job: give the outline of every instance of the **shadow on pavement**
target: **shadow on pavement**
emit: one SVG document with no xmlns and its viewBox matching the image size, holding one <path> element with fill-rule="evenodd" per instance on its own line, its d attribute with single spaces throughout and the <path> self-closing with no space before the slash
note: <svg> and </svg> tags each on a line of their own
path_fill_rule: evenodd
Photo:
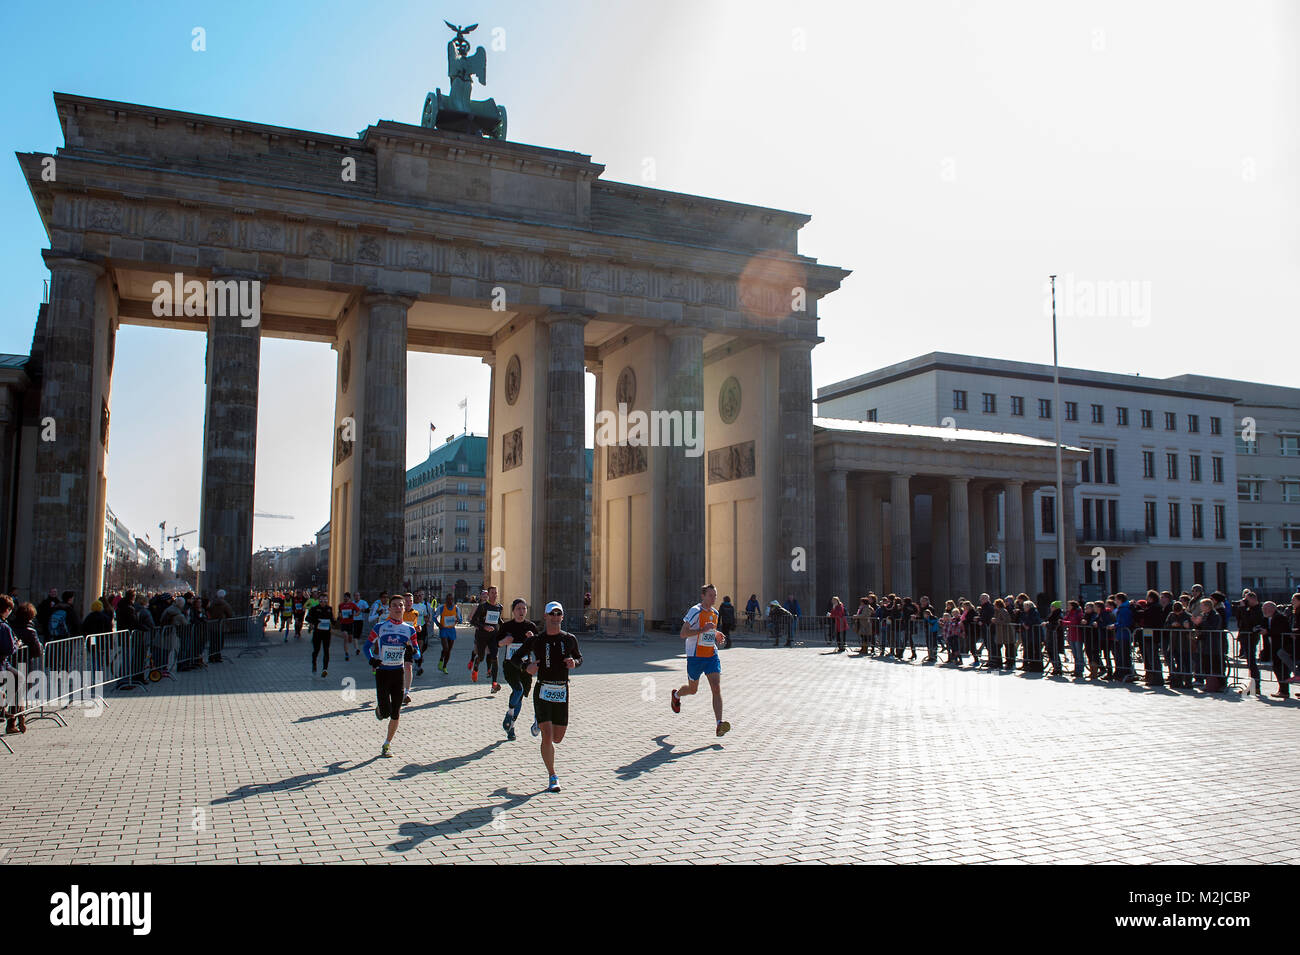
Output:
<svg viewBox="0 0 1300 955">
<path fill-rule="evenodd" d="M 455 835 L 493 823 L 511 810 L 522 806 L 537 794 L 511 795 L 508 788 L 502 787 L 490 794 L 494 797 L 504 797 L 503 801 L 494 805 L 466 809 L 443 821 L 435 824 L 412 822 L 401 822 L 398 832 L 405 837 L 389 845 L 390 851 L 404 853 L 412 850 L 434 835 Z"/>
<path fill-rule="evenodd" d="M 410 763 L 403 767 L 392 777 L 394 781 L 408 779 L 425 773 L 436 772 L 449 772 L 475 761 L 491 753 L 503 744 L 504 740 L 499 739 L 475 752 L 460 756 L 450 757 L 427 764 Z"/>
<path fill-rule="evenodd" d="M 324 779 L 364 767 L 380 757 L 376 756 L 344 769 L 348 761 L 340 761 L 328 764 L 325 771 L 299 774 L 276 782 L 246 784 L 232 791 L 227 795 L 211 801 L 210 805 L 219 805 L 238 801 L 267 793 L 299 791 L 315 786 Z"/>
<path fill-rule="evenodd" d="M 674 744 L 666 743 L 667 734 L 652 738 L 659 749 L 614 770 L 619 779 L 625 781 L 631 780 L 670 762 L 710 750 L 720 751 L 724 747 L 718 743 L 711 744 L 684 751 L 674 752 Z"/>
</svg>

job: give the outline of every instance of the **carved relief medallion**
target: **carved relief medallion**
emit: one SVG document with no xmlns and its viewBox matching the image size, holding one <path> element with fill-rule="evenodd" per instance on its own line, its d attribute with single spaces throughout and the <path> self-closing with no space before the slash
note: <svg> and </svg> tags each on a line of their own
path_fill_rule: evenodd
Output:
<svg viewBox="0 0 1300 955">
<path fill-rule="evenodd" d="M 738 416 L 741 408 L 741 387 L 736 377 L 730 376 L 723 382 L 719 393 L 718 404 L 719 415 L 724 423 L 729 424 L 734 423 Z"/>
<path fill-rule="evenodd" d="M 634 370 L 629 366 L 625 366 L 619 374 L 616 384 L 616 403 L 627 405 L 630 409 L 635 403 L 637 383 Z"/>
<path fill-rule="evenodd" d="M 521 363 L 517 353 L 509 359 L 506 368 L 504 387 L 507 404 L 513 406 L 518 399 L 521 383 Z"/>
</svg>

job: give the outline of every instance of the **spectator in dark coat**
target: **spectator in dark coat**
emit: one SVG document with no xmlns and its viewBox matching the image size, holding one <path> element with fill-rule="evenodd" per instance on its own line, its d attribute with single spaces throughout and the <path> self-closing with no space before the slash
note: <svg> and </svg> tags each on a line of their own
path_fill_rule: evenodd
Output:
<svg viewBox="0 0 1300 955">
<path fill-rule="evenodd" d="M 25 695 L 27 670 L 41 657 L 43 648 L 34 625 L 37 610 L 31 603 L 26 602 L 17 605 L 7 621 L 14 639 L 16 650 L 26 649 L 25 661 L 14 666 L 16 697 L 11 703 L 6 722 L 6 732 L 26 733 L 25 717 L 22 711 L 26 706 Z"/>
</svg>

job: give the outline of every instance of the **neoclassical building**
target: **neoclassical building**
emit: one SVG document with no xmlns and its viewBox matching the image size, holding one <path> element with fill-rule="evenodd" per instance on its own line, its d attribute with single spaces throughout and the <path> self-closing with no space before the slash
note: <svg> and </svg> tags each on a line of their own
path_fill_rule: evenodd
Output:
<svg viewBox="0 0 1300 955">
<path fill-rule="evenodd" d="M 224 587 L 238 607 L 250 587 L 260 345 L 264 335 L 328 342 L 338 351 L 330 535 L 330 593 L 392 589 L 404 579 L 406 353 L 416 349 L 480 357 L 492 367 L 484 562 L 502 590 L 581 607 L 584 522 L 584 370 L 597 376 L 597 407 L 690 415 L 704 443 L 597 446 L 593 475 L 592 581 L 599 605 L 644 608 L 650 620 L 676 616 L 697 599 L 699 580 L 726 572 L 769 591 L 813 597 L 814 555 L 798 566 L 789 557 L 814 539 L 811 349 L 818 343 L 817 306 L 848 274 L 799 253 L 798 235 L 807 215 L 606 181 L 602 166 L 584 154 L 387 121 L 348 137 L 57 93 L 54 100 L 65 143 L 52 154 L 20 153 L 18 158 L 47 235 L 51 293 L 33 348 L 42 354 L 38 416 L 23 429 L 33 456 L 32 531 L 14 562 L 19 589 L 66 587 L 88 595 L 100 590 L 115 336 L 123 322 L 188 329 L 208 339 L 199 555 L 202 591 Z M 39 442 L 31 431 L 40 420 L 57 423 L 58 441 Z"/>
</svg>

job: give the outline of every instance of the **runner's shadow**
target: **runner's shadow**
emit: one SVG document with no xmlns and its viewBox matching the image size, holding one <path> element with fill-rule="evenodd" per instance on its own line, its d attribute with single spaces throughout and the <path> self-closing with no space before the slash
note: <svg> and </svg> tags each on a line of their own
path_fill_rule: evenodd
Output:
<svg viewBox="0 0 1300 955">
<path fill-rule="evenodd" d="M 674 752 L 674 744 L 666 743 L 667 733 L 653 738 L 659 749 L 615 770 L 620 780 L 628 781 L 670 762 L 709 750 L 723 750 L 723 745 L 716 743 L 699 747 L 693 750 Z"/>
<path fill-rule="evenodd" d="M 415 822 L 402 822 L 398 831 L 403 837 L 389 846 L 390 851 L 405 853 L 410 851 L 435 834 L 454 835 L 495 823 L 500 819 L 504 825 L 505 814 L 531 800 L 535 794 L 511 795 L 508 788 L 502 787 L 492 793 L 492 797 L 504 797 L 503 801 L 495 805 L 476 807 L 464 810 L 441 822 L 434 824 Z"/>
<path fill-rule="evenodd" d="M 463 703 L 470 702 L 483 697 L 466 697 L 460 700 L 463 691 L 458 691 L 448 697 L 416 705 L 403 705 L 401 712 L 403 715 L 412 712 L 455 703 Z"/>
<path fill-rule="evenodd" d="M 348 761 L 340 761 L 329 764 L 323 772 L 304 773 L 275 782 L 246 784 L 232 791 L 226 796 L 211 801 L 210 805 L 219 805 L 237 801 L 268 793 L 301 791 L 316 785 L 324 779 L 361 768 L 375 761 L 377 756 L 343 769 Z"/>
<path fill-rule="evenodd" d="M 468 764 L 476 761 L 492 752 L 503 744 L 503 740 L 499 739 L 475 752 L 460 756 L 450 757 L 427 764 L 410 763 L 402 767 L 391 779 L 397 780 L 409 779 L 424 773 L 437 772 L 449 772 Z"/>
</svg>

